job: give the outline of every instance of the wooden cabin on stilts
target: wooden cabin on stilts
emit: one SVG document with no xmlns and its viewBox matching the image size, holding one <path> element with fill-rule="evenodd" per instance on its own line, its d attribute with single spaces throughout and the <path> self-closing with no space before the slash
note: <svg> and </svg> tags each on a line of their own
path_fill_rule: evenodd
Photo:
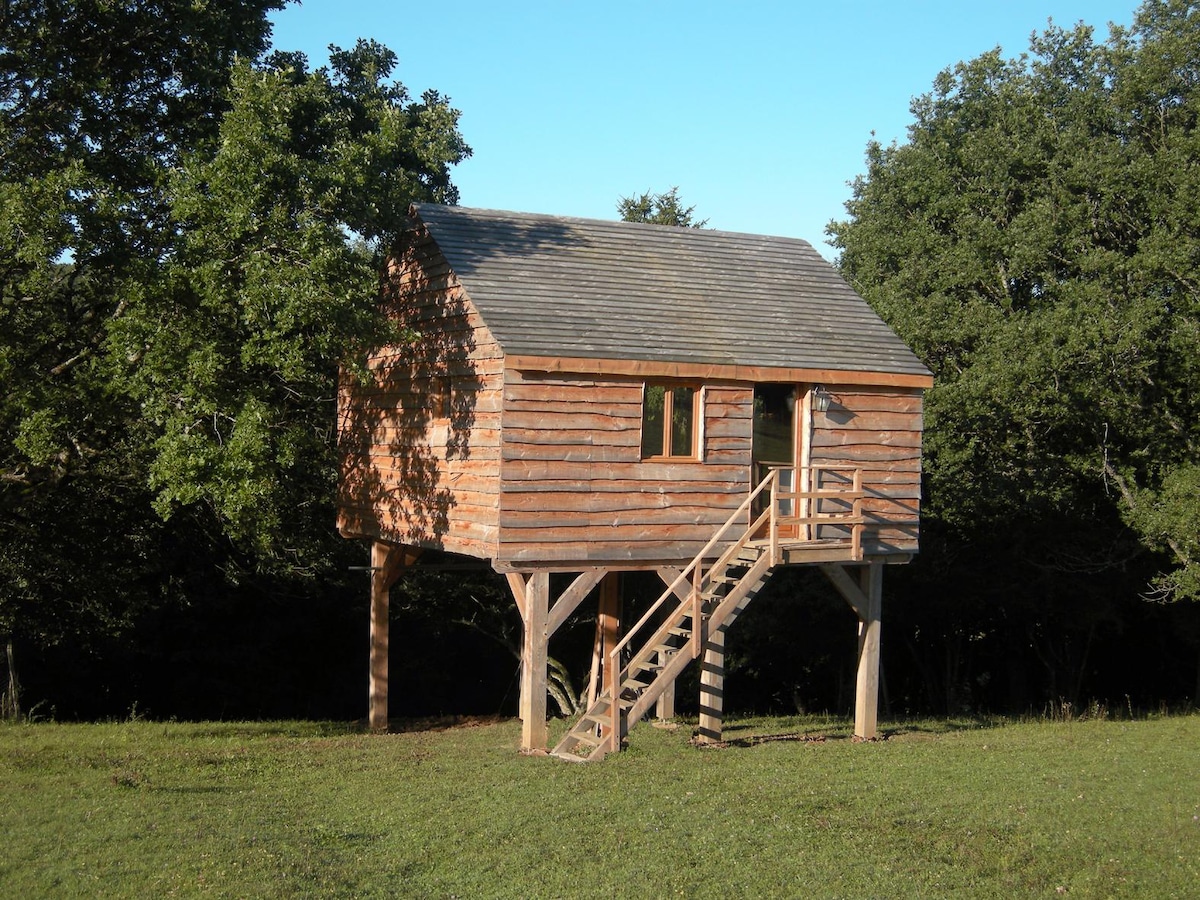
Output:
<svg viewBox="0 0 1200 900">
<path fill-rule="evenodd" d="M 598 602 L 592 686 L 586 710 L 551 752 L 568 760 L 595 759 L 620 748 L 632 725 L 656 706 L 669 714 L 675 678 L 694 660 L 701 660 L 700 737 L 721 738 L 725 634 L 773 573 L 783 566 L 818 566 L 860 618 L 854 734 L 866 740 L 876 735 L 883 566 L 907 562 L 918 549 L 922 392 L 933 383 L 928 370 L 811 246 L 800 240 L 673 227 L 424 205 L 412 209 L 410 222 L 387 273 L 383 302 L 419 338 L 374 352 L 367 383 L 346 377 L 338 398 L 342 460 L 338 524 L 344 536 L 372 541 L 370 722 L 375 730 L 387 727 L 388 590 L 399 574 L 428 548 L 484 559 L 506 577 L 524 624 L 520 693 L 523 750 L 547 750 L 547 645 L 557 629 L 591 596 Z M 617 574 L 637 569 L 658 573 L 663 594 L 637 622 L 623 621 Z"/>
</svg>

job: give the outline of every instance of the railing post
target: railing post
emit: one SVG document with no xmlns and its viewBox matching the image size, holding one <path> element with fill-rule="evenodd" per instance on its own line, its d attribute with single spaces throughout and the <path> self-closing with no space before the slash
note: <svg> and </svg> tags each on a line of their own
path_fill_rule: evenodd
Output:
<svg viewBox="0 0 1200 900">
<path fill-rule="evenodd" d="M 619 752 L 621 745 L 620 694 L 620 648 L 614 648 L 610 653 L 606 669 L 610 699 L 610 721 L 609 748 L 611 752 Z"/>
<path fill-rule="evenodd" d="M 863 559 L 862 540 L 863 527 L 862 516 L 862 468 L 855 468 L 853 473 L 852 488 L 854 497 L 852 511 L 854 522 L 852 529 L 852 555 L 855 560 Z"/>
<path fill-rule="evenodd" d="M 812 497 L 804 497 L 804 509 L 799 513 L 806 518 L 816 517 L 817 502 Z M 812 473 L 815 469 L 806 465 L 803 469 L 804 475 L 804 493 L 811 493 L 816 491 L 816 487 L 812 486 Z M 817 528 L 813 522 L 804 522 L 804 541 L 817 540 Z"/>
<path fill-rule="evenodd" d="M 702 644 L 702 618 L 703 612 L 702 607 L 701 592 L 702 578 L 700 565 L 697 565 L 693 572 L 692 601 L 692 634 L 691 638 L 693 659 L 699 655 Z"/>
<path fill-rule="evenodd" d="M 819 493 L 821 489 L 821 470 L 820 466 L 813 466 L 810 471 L 810 491 L 814 493 Z M 821 499 L 815 496 L 812 501 L 812 507 L 811 514 L 814 519 L 818 519 L 821 514 Z M 815 541 L 820 540 L 821 536 L 821 525 L 815 521 L 812 525 L 811 539 Z"/>
<path fill-rule="evenodd" d="M 778 503 L 779 469 L 771 469 L 769 533 L 770 551 L 772 566 L 780 563 L 779 556 L 778 521 Z"/>
</svg>

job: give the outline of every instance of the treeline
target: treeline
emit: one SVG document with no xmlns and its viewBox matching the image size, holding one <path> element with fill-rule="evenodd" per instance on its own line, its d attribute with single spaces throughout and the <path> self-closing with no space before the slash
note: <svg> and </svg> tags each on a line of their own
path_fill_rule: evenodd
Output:
<svg viewBox="0 0 1200 900">
<path fill-rule="evenodd" d="M 301 54 L 272 51 L 267 14 L 283 0 L 27 3 L 7 5 L 0 33 L 0 619 L 6 710 L 55 716 L 356 717 L 365 711 L 367 592 L 364 549 L 334 533 L 333 397 L 337 366 L 355 367 L 367 346 L 399 338 L 373 305 L 380 262 L 411 201 L 456 202 L 450 168 L 469 154 L 450 103 L 434 91 L 414 99 L 393 76 L 395 54 L 370 40 L 332 52 L 329 67 L 313 70 Z M 936 372 L 927 407 L 924 550 L 913 565 L 887 571 L 883 695 L 891 712 L 1042 709 L 1062 702 L 1141 706 L 1194 701 L 1200 681 L 1200 151 L 1200 14 L 1190 2 L 1146 2 L 1130 30 L 1049 29 L 1017 60 L 991 53 L 946 71 L 913 106 L 915 122 L 904 145 L 870 147 L 845 220 L 829 228 L 845 275 Z M 394 714 L 515 712 L 518 620 L 504 583 L 488 570 L 447 569 L 410 575 L 395 588 Z M 849 708 L 855 632 L 850 611 L 811 573 L 785 572 L 730 633 L 730 708 L 768 711 Z M 591 624 L 581 618 L 550 648 L 579 682 L 587 667 Z M 674 191 L 626 199 L 626 215 L 694 222 Z M 630 574 L 626 599 L 633 610 L 658 587 Z"/>
<path fill-rule="evenodd" d="M 161 680 L 211 682 L 195 693 L 221 698 L 205 711 L 251 712 L 236 696 L 291 673 L 264 652 L 295 624 L 291 616 L 338 616 L 349 561 L 362 555 L 332 532 L 333 403 L 337 366 L 355 366 L 366 346 L 399 337 L 374 305 L 381 258 L 413 201 L 455 202 L 449 168 L 470 153 L 457 128 L 458 112 L 433 90 L 415 99 L 392 76 L 396 55 L 371 40 L 331 52 L 329 67 L 312 70 L 302 54 L 271 52 L 267 14 L 285 1 L 85 0 L 68 4 L 30 0 L 6 4 L 0 26 L 0 522 L 0 642 L 11 645 L 27 704 L 44 700 L 64 715 L 105 714 L 161 689 Z M 141 662 L 173 652 L 172 665 L 150 678 Z M 247 656 L 235 680 L 223 679 L 225 656 Z M 154 712 L 168 715 L 188 705 L 168 698 Z M 169 635 L 191 626 L 197 633 L 171 647 Z M 232 606 L 220 628 L 205 625 Z"/>
<path fill-rule="evenodd" d="M 927 667 L 941 671 L 946 697 L 996 698 L 996 681 L 1010 682 L 1009 701 L 1141 694 L 1143 680 L 1173 698 L 1195 696 L 1200 684 L 1195 603 L 1200 597 L 1200 112 L 1200 6 L 1183 0 L 1151 0 L 1138 9 L 1131 29 L 1113 27 L 1104 42 L 1085 24 L 1035 34 L 1027 54 L 1008 60 L 997 50 L 946 70 L 911 108 L 914 119 L 905 144 L 867 148 L 867 172 L 855 182 L 846 220 L 829 226 L 844 275 L 932 368 L 936 381 L 926 398 L 924 551 L 916 567 L 891 582 L 923 622 L 918 639 L 943 650 Z M 1149 604 L 1186 604 L 1169 611 Z"/>
</svg>

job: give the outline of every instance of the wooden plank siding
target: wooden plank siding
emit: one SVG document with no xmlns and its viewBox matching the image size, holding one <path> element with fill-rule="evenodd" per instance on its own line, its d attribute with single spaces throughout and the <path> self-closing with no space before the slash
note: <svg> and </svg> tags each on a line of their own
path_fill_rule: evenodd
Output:
<svg viewBox="0 0 1200 900">
<path fill-rule="evenodd" d="M 383 299 L 390 313 L 418 334 L 414 343 L 380 349 L 367 360 L 372 379 L 365 385 L 344 377 L 339 392 L 339 436 L 341 467 L 338 527 L 345 536 L 374 538 L 487 558 L 494 556 L 497 537 L 503 368 L 503 352 L 426 232 L 418 232 L 397 256 L 388 273 Z"/>
<path fill-rule="evenodd" d="M 828 389 L 834 398 L 828 412 L 814 412 L 811 459 L 813 465 L 854 465 L 862 468 L 865 497 L 861 506 L 867 525 L 863 539 L 864 551 L 868 554 L 916 553 L 918 549 L 921 481 L 922 391 L 917 388 L 895 388 L 829 385 Z M 837 473 L 826 473 L 826 483 L 848 477 Z M 822 509 L 840 509 L 834 501 L 823 501 Z M 836 529 L 825 529 L 831 536 L 837 534 Z"/>
<path fill-rule="evenodd" d="M 369 356 L 367 384 L 343 378 L 339 391 L 338 426 L 341 461 L 338 526 L 344 535 L 440 549 L 491 560 L 501 570 L 627 563 L 632 567 L 682 563 L 695 555 L 752 488 L 754 383 L 727 365 L 683 382 L 703 389 L 698 458 L 642 460 L 642 396 L 645 382 L 681 374 L 676 364 L 645 359 L 626 369 L 613 360 L 571 371 L 566 356 L 555 365 L 532 368 L 504 350 L 429 232 L 421 227 L 410 234 L 388 271 L 382 300 L 391 314 L 418 335 L 412 343 L 380 349 Z M 884 371 L 824 382 L 834 401 L 829 410 L 813 413 L 809 463 L 861 467 L 866 554 L 910 554 L 917 551 L 920 496 L 922 389 L 906 383 L 926 376 Z M 844 503 L 822 499 L 822 509 L 849 511 Z M 848 473 L 829 472 L 826 482 L 849 478 Z M 825 525 L 821 537 L 842 536 Z"/>
<path fill-rule="evenodd" d="M 694 556 L 745 497 L 749 484 L 752 390 L 746 386 L 711 384 L 704 387 L 703 445 L 697 460 L 641 461 L 642 380 L 638 378 L 532 373 L 510 369 L 506 372 L 502 421 L 499 565 L 542 563 L 681 561 Z"/>
</svg>

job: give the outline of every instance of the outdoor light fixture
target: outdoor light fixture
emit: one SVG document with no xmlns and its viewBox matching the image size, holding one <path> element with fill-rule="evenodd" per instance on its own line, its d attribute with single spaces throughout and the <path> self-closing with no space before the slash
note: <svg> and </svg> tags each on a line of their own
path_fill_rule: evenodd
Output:
<svg viewBox="0 0 1200 900">
<path fill-rule="evenodd" d="M 829 410 L 832 397 L 825 389 L 823 385 L 815 385 L 811 392 L 812 407 L 815 411 L 824 413 Z"/>
</svg>

